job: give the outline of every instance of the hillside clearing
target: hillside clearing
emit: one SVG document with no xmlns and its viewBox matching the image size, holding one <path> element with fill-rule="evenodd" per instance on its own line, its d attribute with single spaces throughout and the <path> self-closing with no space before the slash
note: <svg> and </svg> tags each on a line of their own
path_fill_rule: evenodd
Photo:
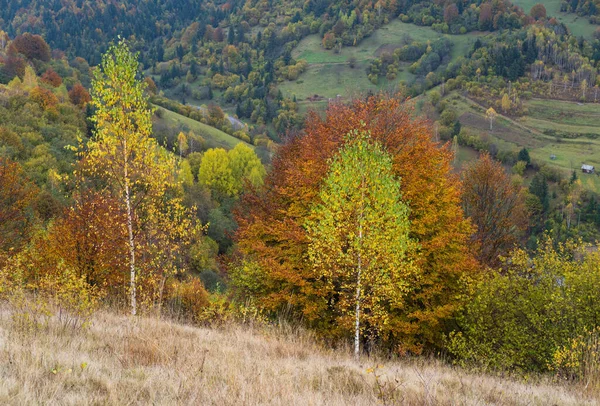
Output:
<svg viewBox="0 0 600 406">
<path fill-rule="evenodd" d="M 185 132 L 192 131 L 197 135 L 201 136 L 205 139 L 207 148 L 219 148 L 232 149 L 236 145 L 242 141 L 222 131 L 208 125 L 184 116 L 159 106 L 155 106 L 163 111 L 161 120 L 165 122 L 168 126 L 173 127 Z M 247 144 L 253 148 L 253 145 Z"/>
<path fill-rule="evenodd" d="M 383 50 L 392 50 L 402 43 L 403 39 L 410 37 L 413 41 L 425 41 L 437 39 L 443 36 L 449 38 L 454 44 L 451 54 L 452 60 L 464 55 L 478 36 L 483 33 L 471 33 L 463 35 L 445 35 L 435 31 L 430 27 L 413 25 L 396 19 L 373 32 L 356 46 L 343 47 L 339 53 L 324 49 L 321 45 L 321 38 L 315 34 L 302 39 L 294 50 L 292 56 L 296 59 L 305 59 L 309 65 L 307 71 L 301 75 L 297 81 L 286 81 L 278 85 L 283 94 L 290 97 L 295 94 L 298 99 L 303 100 L 315 94 L 328 98 L 333 98 L 339 95 L 350 97 L 369 90 L 376 91 L 396 86 L 402 81 L 413 82 L 416 76 L 408 72 L 409 63 L 402 63 L 402 71 L 398 72 L 398 76 L 393 82 L 382 78 L 376 86 L 368 80 L 366 70 L 369 66 L 370 61 L 379 56 Z M 354 57 L 356 61 L 354 68 L 349 67 L 348 61 Z"/>
<path fill-rule="evenodd" d="M 383 362 L 366 358 L 359 364 L 355 363 L 346 352 L 329 350 L 318 347 L 303 333 L 270 329 L 257 330 L 235 326 L 219 329 L 195 328 L 149 318 L 133 318 L 105 313 L 97 314 L 88 331 L 61 331 L 52 323 L 48 330 L 24 334 L 14 329 L 8 311 L 0 312 L 0 403 L 13 405 L 34 404 L 160 404 L 249 405 L 263 404 L 280 405 L 368 405 L 380 403 L 374 377 L 367 369 L 381 364 L 376 370 L 386 404 L 486 405 L 592 405 L 598 403 L 575 390 L 545 382 L 527 383 L 476 374 L 471 374 L 430 361 Z"/>
<path fill-rule="evenodd" d="M 533 6 L 538 3 L 542 3 L 546 8 L 548 17 L 554 17 L 569 28 L 574 35 L 590 38 L 594 31 L 596 30 L 597 26 L 590 23 L 587 17 L 581 17 L 574 13 L 564 13 L 560 12 L 562 0 L 545 0 L 542 2 L 538 0 L 511 0 L 514 4 L 522 7 L 528 15 Z"/>
<path fill-rule="evenodd" d="M 573 170 L 578 170 L 584 163 L 600 167 L 600 109 L 600 105 L 591 103 L 584 104 L 555 100 L 529 100 L 524 103 L 529 113 L 525 116 L 512 119 L 507 117 L 499 116 L 492 131 L 489 130 L 489 123 L 484 115 L 484 108 L 471 100 L 457 94 L 448 96 L 449 106 L 457 111 L 463 128 L 475 132 L 483 139 L 488 139 L 501 150 L 517 151 L 526 147 L 537 162 L 544 163 L 561 170 L 567 178 Z M 600 192 L 600 178 L 595 175 L 579 174 L 584 187 L 595 192 Z"/>
</svg>

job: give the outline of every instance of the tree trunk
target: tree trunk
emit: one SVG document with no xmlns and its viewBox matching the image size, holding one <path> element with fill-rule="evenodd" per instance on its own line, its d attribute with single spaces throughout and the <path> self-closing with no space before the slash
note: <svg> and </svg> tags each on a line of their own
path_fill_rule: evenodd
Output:
<svg viewBox="0 0 600 406">
<path fill-rule="evenodd" d="M 358 258 L 358 272 L 357 279 L 356 298 L 355 321 L 355 346 L 354 350 L 356 362 L 359 360 L 360 350 L 360 305 L 361 283 L 362 269 L 361 256 L 361 252 L 359 247 Z M 359 241 L 363 242 L 362 241 L 362 223 L 359 227 Z"/>
<path fill-rule="evenodd" d="M 127 213 L 127 221 L 128 237 L 130 260 L 130 297 L 131 313 L 134 317 L 137 313 L 136 292 L 136 283 L 135 260 L 135 250 L 133 230 L 133 216 L 131 198 L 131 193 L 129 181 L 128 164 L 129 164 L 128 157 L 128 148 L 127 141 L 126 138 L 123 142 L 123 173 L 124 177 L 123 181 L 125 194 L 125 198 Z"/>
<path fill-rule="evenodd" d="M 135 261 L 135 249 L 133 232 L 131 199 L 129 185 L 127 175 L 127 166 L 125 166 L 125 189 L 127 212 L 127 222 L 129 246 L 130 260 L 130 292 L 131 310 L 131 314 L 135 316 L 137 308 L 136 301 L 136 284 Z"/>
</svg>

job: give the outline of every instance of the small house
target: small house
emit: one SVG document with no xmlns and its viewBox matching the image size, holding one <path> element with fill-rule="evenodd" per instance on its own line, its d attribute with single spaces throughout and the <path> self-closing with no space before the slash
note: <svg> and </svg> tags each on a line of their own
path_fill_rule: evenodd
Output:
<svg viewBox="0 0 600 406">
<path fill-rule="evenodd" d="M 590 174 L 593 174 L 595 170 L 594 166 L 590 165 L 583 164 L 581 168 L 582 172 Z"/>
</svg>

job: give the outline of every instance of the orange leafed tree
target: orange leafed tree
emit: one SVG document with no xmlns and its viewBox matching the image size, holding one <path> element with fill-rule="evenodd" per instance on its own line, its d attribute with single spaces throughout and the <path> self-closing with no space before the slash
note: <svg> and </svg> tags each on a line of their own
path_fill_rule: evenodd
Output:
<svg viewBox="0 0 600 406">
<path fill-rule="evenodd" d="M 52 68 L 48 68 L 45 72 L 41 77 L 42 82 L 46 83 L 54 87 L 59 87 L 62 83 L 62 79 Z"/>
<path fill-rule="evenodd" d="M 27 235 L 31 224 L 30 219 L 27 214 L 28 209 L 36 195 L 36 190 L 34 186 L 24 178 L 21 168 L 19 164 L 8 159 L 0 157 L 0 266 L 2 262 L 3 253 L 13 253 L 19 250 L 26 241 Z"/>
<path fill-rule="evenodd" d="M 499 255 L 507 254 L 521 238 L 528 224 L 528 215 L 525 203 L 525 194 L 521 187 L 514 184 L 499 162 L 495 161 L 486 153 L 481 156 L 479 160 L 469 165 L 463 173 L 463 205 L 465 213 L 470 218 L 477 229 L 473 236 L 473 240 L 480 248 L 478 257 L 481 262 L 491 267 L 500 266 Z"/>
<path fill-rule="evenodd" d="M 308 241 L 304 226 L 311 207 L 316 200 L 331 159 L 344 143 L 345 135 L 354 129 L 369 131 L 373 139 L 381 143 L 393 159 L 393 171 L 401 180 L 402 199 L 409 205 L 410 238 L 418 242 L 419 248 L 410 258 L 420 270 L 409 283 L 409 291 L 404 309 L 396 309 L 386 341 L 395 343 L 396 350 L 419 352 L 427 345 L 437 342 L 447 323 L 461 304 L 460 298 L 469 280 L 477 273 L 478 265 L 468 245 L 472 227 L 464 217 L 460 205 L 460 181 L 451 172 L 452 153 L 432 140 L 429 123 L 414 117 L 411 108 L 395 97 L 375 96 L 356 100 L 349 105 L 335 104 L 330 106 L 324 119 L 313 113 L 307 118 L 305 135 L 294 138 L 280 148 L 263 188 L 246 194 L 237 212 L 239 227 L 236 237 L 242 254 L 260 268 L 242 283 L 241 289 L 254 296 L 268 309 L 275 310 L 290 306 L 312 326 L 326 333 L 335 332 L 331 302 L 335 298 L 327 297 L 306 260 Z"/>
<path fill-rule="evenodd" d="M 122 261 L 127 256 L 126 221 L 125 214 L 119 206 L 118 201 L 105 192 L 99 192 L 84 189 L 74 194 L 74 201 L 53 224 L 49 231 L 44 254 L 45 260 L 49 263 L 61 261 L 80 276 L 84 276 L 89 284 L 113 293 L 125 293 L 127 276 L 125 271 L 127 264 Z"/>
<path fill-rule="evenodd" d="M 69 98 L 72 103 L 82 108 L 91 101 L 91 97 L 88 91 L 79 83 L 76 83 L 73 87 L 69 92 Z"/>
</svg>

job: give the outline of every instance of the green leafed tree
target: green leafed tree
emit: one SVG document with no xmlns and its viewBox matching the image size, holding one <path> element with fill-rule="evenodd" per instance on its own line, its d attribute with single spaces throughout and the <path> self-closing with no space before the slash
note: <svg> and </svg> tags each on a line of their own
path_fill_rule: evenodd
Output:
<svg viewBox="0 0 600 406">
<path fill-rule="evenodd" d="M 306 225 L 310 242 L 308 256 L 314 268 L 315 275 L 330 293 L 330 305 L 337 308 L 338 324 L 349 331 L 354 331 L 354 356 L 359 357 L 361 336 L 366 331 L 375 334 L 385 329 L 390 313 L 400 308 L 407 288 L 407 277 L 411 272 L 412 266 L 406 260 L 405 253 L 412 245 L 408 237 L 409 230 L 408 207 L 400 199 L 400 182 L 393 175 L 391 159 L 378 143 L 373 142 L 367 133 L 355 131 L 348 134 L 348 142 L 333 160 L 328 175 L 325 179 L 319 195 L 319 203 L 314 206 Z"/>
<path fill-rule="evenodd" d="M 198 180 L 201 185 L 208 187 L 216 198 L 236 195 L 236 184 L 229 162 L 229 157 L 226 151 L 220 148 L 208 149 L 203 155 L 200 163 L 198 175 Z"/>
<path fill-rule="evenodd" d="M 160 149 L 155 139 L 151 138 L 152 128 L 152 111 L 144 95 L 145 83 L 137 79 L 138 69 L 137 57 L 131 53 L 125 41 L 121 40 L 116 45 L 112 45 L 103 57 L 100 67 L 94 71 L 94 77 L 92 87 L 92 106 L 96 109 L 92 119 L 96 128 L 94 136 L 87 144 L 87 151 L 84 155 L 86 166 L 92 174 L 105 180 L 109 186 L 123 203 L 126 211 L 129 252 L 130 294 L 131 313 L 135 315 L 137 310 L 136 291 L 136 241 L 140 224 L 143 220 L 142 212 L 151 213 L 157 210 L 148 209 L 152 201 L 158 201 L 164 194 L 166 189 L 172 182 L 172 170 L 174 163 L 171 156 Z"/>
<path fill-rule="evenodd" d="M 238 190 L 241 190 L 245 181 L 249 181 L 255 187 L 262 185 L 266 171 L 260 160 L 254 151 L 248 146 L 242 143 L 238 143 L 228 154 L 230 161 L 230 165 Z"/>
<path fill-rule="evenodd" d="M 199 183 L 209 188 L 213 193 L 216 198 L 233 197 L 238 196 L 247 182 L 256 187 L 262 185 L 264 177 L 266 173 L 265 169 L 255 152 L 249 147 L 242 143 L 238 143 L 233 149 L 228 152 L 221 148 L 211 149 L 207 150 L 202 156 L 198 172 L 198 179 Z"/>
</svg>

